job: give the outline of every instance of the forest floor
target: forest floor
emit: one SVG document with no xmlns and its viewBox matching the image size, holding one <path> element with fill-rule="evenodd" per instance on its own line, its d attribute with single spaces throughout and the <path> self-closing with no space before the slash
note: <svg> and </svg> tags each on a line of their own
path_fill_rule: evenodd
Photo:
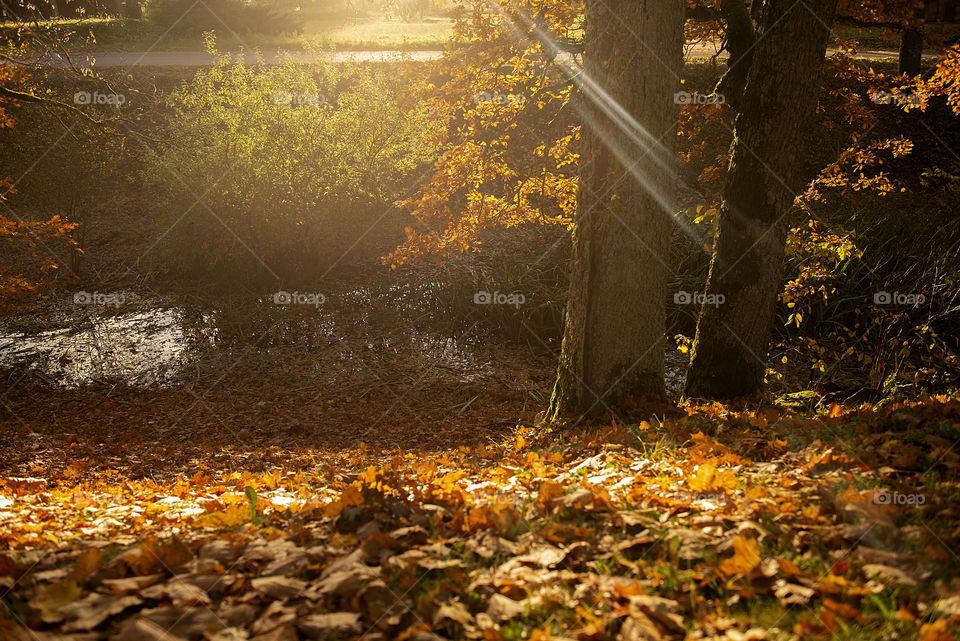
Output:
<svg viewBox="0 0 960 641">
<path fill-rule="evenodd" d="M 7 617 L 0 617 L 4 638 L 12 641 L 314 639 L 788 639 L 954 639 L 960 624 L 960 485 L 957 481 L 960 401 L 942 397 L 850 410 L 834 405 L 824 413 L 799 412 L 769 403 L 735 411 L 716 405 L 663 406 L 651 422 L 581 426 L 567 430 L 536 429 L 525 420 L 508 429 L 481 429 L 465 440 L 452 413 L 409 430 L 435 446 L 431 452 L 411 441 L 392 448 L 271 446 L 227 415 L 219 443 L 159 436 L 132 399 L 103 402 L 116 418 L 63 435 L 31 426 L 4 426 L 3 452 L 37 462 L 21 476 L 0 476 L 0 522 L 5 553 L 0 554 L 0 586 Z M 44 463 L 53 457 L 69 462 L 63 469 Z M 245 438 L 232 435 L 231 426 L 247 431 Z"/>
</svg>

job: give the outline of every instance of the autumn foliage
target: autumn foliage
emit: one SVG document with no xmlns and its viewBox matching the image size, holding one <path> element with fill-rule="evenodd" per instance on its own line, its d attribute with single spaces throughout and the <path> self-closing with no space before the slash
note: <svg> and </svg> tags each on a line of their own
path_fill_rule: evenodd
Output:
<svg viewBox="0 0 960 641">
<path fill-rule="evenodd" d="M 56 215 L 47 220 L 31 221 L 20 218 L 5 203 L 7 195 L 16 191 L 16 181 L 10 177 L 0 176 L 0 221 L 0 239 L 15 246 L 21 251 L 27 251 L 35 259 L 37 276 L 33 278 L 20 273 L 11 273 L 7 267 L 0 266 L 0 309 L 9 309 L 19 304 L 33 302 L 42 292 L 43 284 L 49 273 L 59 268 L 59 262 L 41 247 L 45 242 L 67 237 L 76 225 Z M 19 66 L 0 60 L 0 87 L 23 87 L 30 78 Z M 15 120 L 12 110 L 18 106 L 14 99 L 0 95 L 0 128 L 14 128 Z"/>
</svg>

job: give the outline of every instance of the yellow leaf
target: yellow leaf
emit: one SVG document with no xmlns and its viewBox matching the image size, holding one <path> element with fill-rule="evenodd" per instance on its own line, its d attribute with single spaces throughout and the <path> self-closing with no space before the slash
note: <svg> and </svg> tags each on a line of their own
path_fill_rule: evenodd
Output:
<svg viewBox="0 0 960 641">
<path fill-rule="evenodd" d="M 521 434 L 517 434 L 515 451 L 519 452 L 525 447 L 527 442 Z"/>
<path fill-rule="evenodd" d="M 735 536 L 732 542 L 735 552 L 733 556 L 721 562 L 717 567 L 720 572 L 727 576 L 732 576 L 737 574 L 748 575 L 753 569 L 759 565 L 761 559 L 757 542 L 753 539 L 749 539 L 741 536 Z"/>
</svg>

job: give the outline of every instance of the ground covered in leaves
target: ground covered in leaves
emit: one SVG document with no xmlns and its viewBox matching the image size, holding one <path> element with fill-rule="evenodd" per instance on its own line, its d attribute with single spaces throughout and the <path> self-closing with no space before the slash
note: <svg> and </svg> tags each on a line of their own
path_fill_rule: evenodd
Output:
<svg viewBox="0 0 960 641">
<path fill-rule="evenodd" d="M 667 408 L 655 422 L 553 431 L 521 426 L 489 445 L 465 446 L 438 454 L 362 447 L 328 452 L 276 449 L 260 452 L 257 468 L 195 460 L 175 476 L 130 476 L 120 460 L 115 467 L 76 465 L 46 476 L 0 478 L 0 593 L 3 597 L 0 637 L 14 641 L 286 641 L 312 639 L 863 639 L 953 640 L 960 629 L 960 485 L 957 480 L 960 401 L 939 397 L 872 408 L 846 409 L 836 405 L 818 416 L 771 405 L 736 412 L 716 405 Z"/>
</svg>

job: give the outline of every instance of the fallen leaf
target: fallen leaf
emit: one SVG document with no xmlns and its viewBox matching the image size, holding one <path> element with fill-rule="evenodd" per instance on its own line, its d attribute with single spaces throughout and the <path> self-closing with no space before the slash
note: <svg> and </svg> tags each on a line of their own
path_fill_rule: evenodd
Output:
<svg viewBox="0 0 960 641">
<path fill-rule="evenodd" d="M 717 567 L 720 572 L 728 577 L 739 574 L 746 576 L 756 567 L 758 566 L 761 560 L 758 545 L 756 540 L 739 536 L 735 536 L 732 541 L 734 552 L 733 556 L 720 562 Z"/>
</svg>

